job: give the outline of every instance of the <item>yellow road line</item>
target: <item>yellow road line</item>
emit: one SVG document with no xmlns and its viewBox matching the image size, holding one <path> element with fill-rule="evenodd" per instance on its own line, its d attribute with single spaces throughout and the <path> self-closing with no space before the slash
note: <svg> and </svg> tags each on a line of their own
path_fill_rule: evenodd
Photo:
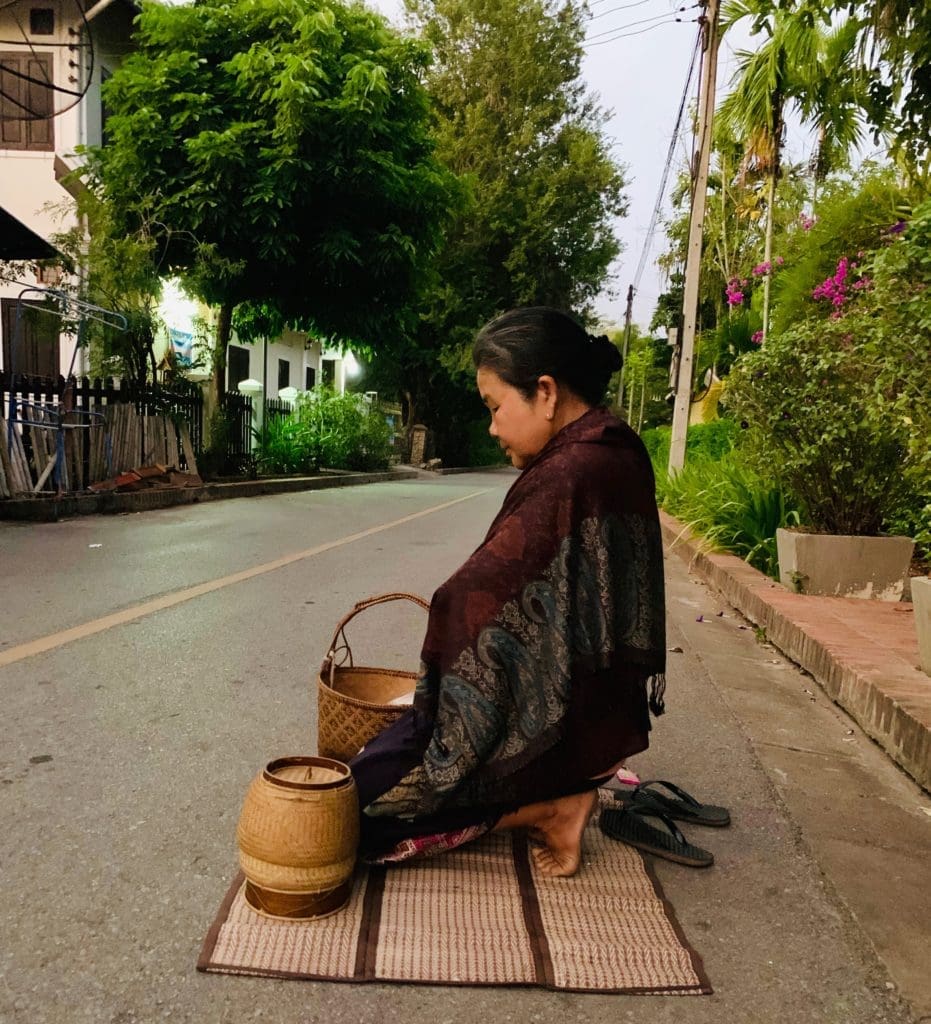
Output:
<svg viewBox="0 0 931 1024">
<path fill-rule="evenodd" d="M 290 554 L 266 563 L 175 592 L 53 634 L 18 645 L 0 653 L 0 667 L 5 666 L 132 621 L 221 589 L 279 569 L 301 560 L 309 558 L 449 508 L 486 493 L 485 489 L 362 531 L 307 549 Z"/>
</svg>

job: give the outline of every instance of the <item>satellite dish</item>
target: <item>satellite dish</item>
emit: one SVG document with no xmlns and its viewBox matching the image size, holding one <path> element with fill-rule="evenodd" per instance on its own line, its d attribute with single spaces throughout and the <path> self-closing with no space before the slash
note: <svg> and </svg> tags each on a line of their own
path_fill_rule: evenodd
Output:
<svg viewBox="0 0 931 1024">
<path fill-rule="evenodd" d="M 78 0 L 61 0 L 58 4 L 39 7 L 36 0 L 0 0 L 0 51 L 0 121 L 38 121 L 53 118 L 75 107 L 85 95 L 90 85 L 94 69 L 94 50 L 87 18 Z M 67 61 L 56 59 L 62 50 L 67 54 Z"/>
</svg>

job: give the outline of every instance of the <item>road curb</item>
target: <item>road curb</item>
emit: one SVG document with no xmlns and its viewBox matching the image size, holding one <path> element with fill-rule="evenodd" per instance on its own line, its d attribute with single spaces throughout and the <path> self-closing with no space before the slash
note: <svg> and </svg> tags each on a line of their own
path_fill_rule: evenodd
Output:
<svg viewBox="0 0 931 1024">
<path fill-rule="evenodd" d="M 848 598 L 816 597 L 791 593 L 738 557 L 704 550 L 702 540 L 676 519 L 661 510 L 660 517 L 666 550 L 679 556 L 735 609 L 766 632 L 766 639 L 805 671 L 922 787 L 931 791 L 931 678 L 917 667 L 919 655 L 911 605 Z"/>
<path fill-rule="evenodd" d="M 153 488 L 141 491 L 122 493 L 113 491 L 96 494 L 68 495 L 61 497 L 38 497 L 0 501 L 0 519 L 17 521 L 50 522 L 82 515 L 131 513 L 211 501 L 361 485 L 419 478 L 416 470 L 398 469 L 384 472 L 362 473 L 330 473 L 312 477 L 247 480 L 224 483 L 208 483 L 200 487 L 186 488 Z"/>
</svg>

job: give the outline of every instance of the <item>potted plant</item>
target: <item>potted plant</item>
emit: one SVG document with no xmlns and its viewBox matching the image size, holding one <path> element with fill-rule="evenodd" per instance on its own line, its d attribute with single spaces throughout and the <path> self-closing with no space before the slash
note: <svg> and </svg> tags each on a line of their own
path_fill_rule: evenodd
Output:
<svg viewBox="0 0 931 1024">
<path fill-rule="evenodd" d="M 931 677 L 931 577 L 917 577 L 911 580 L 911 589 L 917 633 L 919 644 L 920 668 Z"/>
<path fill-rule="evenodd" d="M 786 331 L 771 335 L 760 350 L 742 357 L 728 379 L 726 402 L 748 433 L 743 446 L 748 455 L 798 499 L 802 510 L 802 526 L 777 532 L 781 583 L 799 592 L 900 600 L 914 547 L 912 537 L 890 535 L 897 522 L 913 523 L 923 504 L 919 498 L 928 475 L 928 435 L 920 420 L 904 411 L 928 379 L 927 333 L 920 358 L 916 358 L 915 322 L 902 323 L 901 307 L 903 284 L 912 275 L 921 302 L 929 304 L 921 277 L 930 273 L 923 266 L 910 269 L 904 248 L 891 253 L 880 249 L 867 270 L 844 259 L 830 280 L 814 290 L 814 299 L 828 300 L 830 314 L 812 316 Z M 916 248 L 915 260 L 927 259 L 926 239 Z M 912 359 L 902 352 L 904 338 L 912 342 Z M 931 227 L 931 203 L 924 218 Z"/>
</svg>

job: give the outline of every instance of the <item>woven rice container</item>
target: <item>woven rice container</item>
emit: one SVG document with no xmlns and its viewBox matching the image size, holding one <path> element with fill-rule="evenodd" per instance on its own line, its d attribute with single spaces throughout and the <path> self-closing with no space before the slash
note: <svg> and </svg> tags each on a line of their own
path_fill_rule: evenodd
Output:
<svg viewBox="0 0 931 1024">
<path fill-rule="evenodd" d="M 270 916 L 296 918 L 322 917 L 341 908 L 349 898 L 359 838 L 358 795 L 349 767 L 337 760 L 319 757 L 298 756 L 275 759 L 254 779 L 246 795 L 237 830 L 240 865 L 246 877 L 246 899 L 254 909 Z"/>
<path fill-rule="evenodd" d="M 392 593 L 361 601 L 339 623 L 318 677 L 318 753 L 322 756 L 349 762 L 371 739 L 390 725 L 408 709 L 410 703 L 395 703 L 413 692 L 417 681 L 417 673 L 385 668 L 355 666 L 352 662 L 352 652 L 344 632 L 346 625 L 362 611 L 375 605 L 397 600 L 408 600 L 428 611 L 428 603 L 414 594 Z"/>
</svg>

